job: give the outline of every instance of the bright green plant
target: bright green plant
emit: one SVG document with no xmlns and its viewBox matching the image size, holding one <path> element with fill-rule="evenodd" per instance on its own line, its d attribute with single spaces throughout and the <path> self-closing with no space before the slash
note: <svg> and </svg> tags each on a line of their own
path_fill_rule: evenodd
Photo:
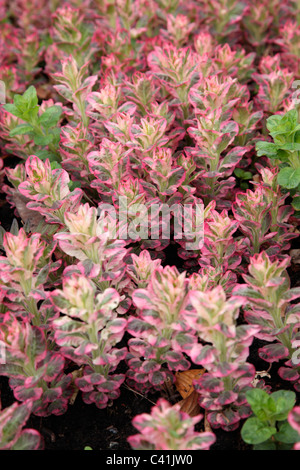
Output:
<svg viewBox="0 0 300 470">
<path fill-rule="evenodd" d="M 264 390 L 258 389 L 251 389 L 246 392 L 246 398 L 254 414 L 245 421 L 241 430 L 241 438 L 248 444 L 253 445 L 253 450 L 287 450 L 292 449 L 294 443 L 299 441 L 299 433 L 291 427 L 287 420 L 288 415 L 295 405 L 296 397 L 294 391 L 282 390 L 276 391 L 270 394 Z"/>
<path fill-rule="evenodd" d="M 271 116 L 267 119 L 267 128 L 274 142 L 264 141 L 259 141 L 256 145 L 257 155 L 262 156 L 264 155 L 273 160 L 275 165 L 279 167 L 279 171 L 277 177 L 278 184 L 284 188 L 291 191 L 293 198 L 293 205 L 295 209 L 300 210 L 300 196 L 296 194 L 300 192 L 300 128 L 299 117 L 297 109 L 291 109 L 283 115 L 278 114 Z"/>
<path fill-rule="evenodd" d="M 60 139 L 60 127 L 58 126 L 62 113 L 62 107 L 58 105 L 54 105 L 46 107 L 45 105 L 39 106 L 38 101 L 37 93 L 34 86 L 30 86 L 22 95 L 15 94 L 14 98 L 14 102 L 4 105 L 4 109 L 18 118 L 23 122 L 17 125 L 10 130 L 10 137 L 22 135 L 28 135 L 38 147 L 35 151 L 35 155 L 53 160 L 59 160 L 58 146 Z"/>
</svg>

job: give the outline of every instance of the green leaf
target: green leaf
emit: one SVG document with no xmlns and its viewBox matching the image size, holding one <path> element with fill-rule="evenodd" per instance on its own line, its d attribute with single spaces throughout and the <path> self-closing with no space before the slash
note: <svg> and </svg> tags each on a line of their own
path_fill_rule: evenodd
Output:
<svg viewBox="0 0 300 470">
<path fill-rule="evenodd" d="M 51 161 L 56 161 L 57 159 L 57 155 L 56 155 L 52 152 L 47 149 L 36 149 L 35 151 L 35 155 L 39 158 L 44 161 L 48 158 Z"/>
<path fill-rule="evenodd" d="M 297 196 L 293 198 L 292 205 L 295 210 L 300 210 L 300 196 Z"/>
<path fill-rule="evenodd" d="M 34 137 L 34 143 L 37 145 L 43 145 L 41 146 L 47 145 L 51 143 L 53 139 L 52 135 L 45 135 L 35 134 Z"/>
<path fill-rule="evenodd" d="M 285 390 L 278 390 L 280 391 L 273 392 L 271 396 L 275 402 L 276 406 L 276 414 L 275 416 L 277 421 L 281 421 L 286 419 L 290 410 L 292 409 L 296 401 L 296 396 L 294 392 L 293 391 Z"/>
<path fill-rule="evenodd" d="M 74 191 L 76 188 L 80 188 L 81 186 L 81 182 L 77 181 L 70 181 L 68 184 L 68 186 L 70 190 L 70 191 Z"/>
<path fill-rule="evenodd" d="M 60 163 L 56 161 L 51 161 L 50 165 L 52 170 L 57 169 L 61 169 L 62 167 Z"/>
<path fill-rule="evenodd" d="M 33 131 L 33 127 L 29 124 L 20 124 L 10 131 L 10 137 L 13 137 L 17 135 L 23 135 L 28 134 Z"/>
<path fill-rule="evenodd" d="M 32 432 L 28 429 L 24 429 L 21 434 L 13 445 L 12 450 L 22 450 L 20 451 L 29 450 L 33 450 L 39 447 L 40 443 L 40 437 L 39 435 Z"/>
<path fill-rule="evenodd" d="M 23 95 L 14 95 L 14 104 L 17 108 L 19 113 L 19 117 L 28 122 L 36 119 L 39 110 L 38 101 L 36 90 L 34 86 L 30 86 Z"/>
<path fill-rule="evenodd" d="M 277 158 L 282 162 L 289 162 L 290 152 L 282 149 L 283 148 L 279 148 L 277 152 Z"/>
<path fill-rule="evenodd" d="M 59 144 L 60 140 L 60 131 L 61 131 L 60 127 L 55 127 L 48 130 L 48 135 L 51 136 L 52 140 L 52 143 L 57 146 Z"/>
<path fill-rule="evenodd" d="M 38 99 L 36 90 L 34 86 L 32 84 L 24 93 L 22 97 L 31 109 L 32 108 L 36 107 L 38 104 Z"/>
<path fill-rule="evenodd" d="M 268 439 L 268 440 L 262 443 L 254 445 L 253 448 L 253 450 L 277 450 L 276 444 L 270 439 Z"/>
<path fill-rule="evenodd" d="M 8 442 L 12 440 L 21 430 L 28 418 L 31 410 L 27 408 L 25 404 L 19 406 L 15 408 L 14 405 L 11 408 L 12 412 L 11 412 L 9 420 L 5 420 L 1 427 L 1 442 Z"/>
<path fill-rule="evenodd" d="M 9 103 L 4 105 L 3 106 L 4 109 L 12 114 L 17 117 L 22 118 L 23 114 L 14 104 Z"/>
<path fill-rule="evenodd" d="M 233 136 L 230 132 L 230 129 L 229 132 L 227 132 L 220 136 L 220 137 L 217 142 L 217 144 L 214 149 L 217 154 L 220 155 L 229 145 L 232 142 Z"/>
<path fill-rule="evenodd" d="M 293 142 L 289 142 L 281 145 L 280 148 L 284 150 L 295 151 L 299 151 L 300 149 L 300 143 Z"/>
<path fill-rule="evenodd" d="M 246 171 L 240 168 L 236 168 L 234 171 L 234 173 L 238 178 L 248 180 L 252 178 L 252 173 L 248 171 Z"/>
<path fill-rule="evenodd" d="M 255 388 L 247 391 L 246 394 L 246 398 L 254 414 L 262 421 L 267 421 L 268 419 L 276 410 L 275 402 L 267 392 L 261 389 Z"/>
<path fill-rule="evenodd" d="M 268 118 L 266 123 L 267 129 L 268 129 L 270 133 L 277 128 L 280 123 L 282 119 L 282 116 L 280 115 L 273 115 Z"/>
<path fill-rule="evenodd" d="M 49 266 L 47 265 L 45 266 L 39 270 L 38 275 L 37 275 L 35 280 L 36 284 L 36 286 L 38 286 L 45 283 L 49 275 Z"/>
<path fill-rule="evenodd" d="M 276 115 L 270 116 L 267 120 L 267 127 L 273 137 L 280 134 L 290 134 L 295 132 L 297 128 L 298 124 L 298 113 L 296 109 L 292 109 L 283 115 Z"/>
<path fill-rule="evenodd" d="M 289 421 L 285 421 L 279 424 L 279 431 L 276 433 L 275 438 L 280 442 L 288 444 L 292 444 L 297 442 L 300 441 L 300 436 L 298 432 L 287 422 Z"/>
<path fill-rule="evenodd" d="M 17 219 L 14 218 L 10 228 L 10 233 L 11 233 L 16 236 L 18 235 L 19 231 L 19 225 Z"/>
<path fill-rule="evenodd" d="M 296 188 L 300 182 L 300 168 L 294 169 L 290 167 L 284 167 L 286 168 L 282 168 L 278 174 L 278 179 L 277 177 L 278 184 L 288 189 Z"/>
<path fill-rule="evenodd" d="M 265 155 L 271 158 L 273 157 L 273 158 L 277 156 L 277 147 L 274 143 L 270 142 L 262 141 L 260 141 L 256 143 L 256 147 L 257 155 L 259 156 L 263 156 Z"/>
<path fill-rule="evenodd" d="M 268 440 L 272 435 L 276 434 L 276 428 L 268 425 L 262 422 L 256 417 L 251 417 L 246 420 L 241 430 L 241 435 L 244 441 L 249 444 L 259 444 L 263 442 Z"/>
<path fill-rule="evenodd" d="M 48 107 L 45 111 L 40 117 L 39 120 L 42 125 L 46 128 L 50 128 L 55 126 L 57 125 L 62 113 L 62 108 L 59 106 L 54 106 Z"/>
</svg>

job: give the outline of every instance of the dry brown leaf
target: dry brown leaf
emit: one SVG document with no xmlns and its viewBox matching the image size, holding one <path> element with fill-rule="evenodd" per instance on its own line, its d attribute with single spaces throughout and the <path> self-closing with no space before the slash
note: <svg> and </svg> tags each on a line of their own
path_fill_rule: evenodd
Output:
<svg viewBox="0 0 300 470">
<path fill-rule="evenodd" d="M 37 90 L 37 94 L 38 98 L 42 99 L 43 100 L 50 99 L 51 97 L 51 92 L 47 86 L 47 84 L 39 84 L 41 85 L 37 85 L 36 90 Z"/>
<path fill-rule="evenodd" d="M 174 392 L 173 383 L 170 377 L 167 377 L 163 385 L 163 391 L 166 396 L 170 399 L 173 396 Z"/>
<path fill-rule="evenodd" d="M 69 400 L 69 404 L 72 405 L 74 404 L 76 399 L 79 392 L 79 390 L 75 383 L 76 378 L 82 377 L 83 370 L 83 366 L 82 366 L 78 369 L 73 371 L 71 375 L 72 375 L 72 381 L 71 385 L 74 391 L 72 395 Z"/>
<path fill-rule="evenodd" d="M 205 432 L 212 432 L 212 429 L 207 417 L 207 410 L 205 410 L 204 415 L 204 428 Z"/>
<path fill-rule="evenodd" d="M 180 410 L 187 413 L 191 418 L 200 414 L 200 406 L 198 402 L 198 396 L 199 396 L 195 389 L 187 396 L 187 397 L 177 403 L 181 404 L 180 405 Z"/>
<path fill-rule="evenodd" d="M 291 259 L 293 264 L 300 264 L 300 249 L 294 249 L 290 251 L 290 253 Z"/>
<path fill-rule="evenodd" d="M 175 384 L 176 388 L 182 397 L 184 399 L 194 392 L 193 381 L 201 376 L 205 371 L 205 369 L 189 369 L 191 370 L 180 372 L 176 372 L 175 375 L 176 379 Z"/>
<path fill-rule="evenodd" d="M 31 231 L 34 231 L 36 226 L 43 220 L 43 216 L 37 211 L 33 210 L 27 208 L 27 203 L 31 201 L 30 200 L 17 191 L 14 191 L 13 194 L 12 199 L 20 216 L 24 223 L 28 223 Z"/>
</svg>

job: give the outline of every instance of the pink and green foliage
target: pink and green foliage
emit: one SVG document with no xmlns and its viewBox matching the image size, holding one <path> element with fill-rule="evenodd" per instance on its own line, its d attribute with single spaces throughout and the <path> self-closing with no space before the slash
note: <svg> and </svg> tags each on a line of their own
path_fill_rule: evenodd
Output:
<svg viewBox="0 0 300 470">
<path fill-rule="evenodd" d="M 53 262 L 51 258 L 55 248 L 55 243 L 51 246 L 41 239 L 41 234 L 37 233 L 27 236 L 24 229 L 22 228 L 15 234 L 8 232 L 4 233 L 2 245 L 5 252 L 5 256 L 0 256 L 0 286 L 3 297 L 3 305 L 6 309 L 15 311 L 17 316 L 29 319 L 34 325 L 38 326 L 45 327 L 50 320 L 49 316 L 50 312 L 47 308 L 47 293 L 46 289 L 47 285 L 51 284 L 50 276 L 58 269 L 61 263 L 60 261 Z"/>
<path fill-rule="evenodd" d="M 157 104 L 156 100 L 159 93 L 159 88 L 155 87 L 155 82 L 151 73 L 147 73 L 135 72 L 130 79 L 126 81 L 123 90 L 124 94 L 129 102 L 133 102 L 136 106 L 136 108 L 141 115 L 144 116 L 151 113 L 153 104 Z"/>
<path fill-rule="evenodd" d="M 252 183 L 257 186 L 262 186 L 265 200 L 271 203 L 270 210 L 271 217 L 270 232 L 274 234 L 273 242 L 283 250 L 289 249 L 291 244 L 290 241 L 298 236 L 293 230 L 295 230 L 291 222 L 294 211 L 292 205 L 286 204 L 287 194 L 283 194 L 281 189 L 277 181 L 278 172 L 278 168 L 264 168 L 257 165 L 258 172 L 261 180 L 258 184 L 254 182 Z"/>
<path fill-rule="evenodd" d="M 140 434 L 132 435 L 127 439 L 132 449 L 139 450 L 210 450 L 210 446 L 215 442 L 216 438 L 213 432 L 196 432 L 194 429 L 195 425 L 202 419 L 202 415 L 191 417 L 186 413 L 180 410 L 180 405 L 172 405 L 164 399 L 160 399 L 152 409 L 150 414 L 144 413 L 135 417 L 132 423 Z"/>
<path fill-rule="evenodd" d="M 239 83 L 243 83 L 249 81 L 252 72 L 254 71 L 253 64 L 255 57 L 255 53 L 253 52 L 247 54 L 244 49 L 239 49 L 231 48 L 229 44 L 225 43 L 224 45 L 219 44 L 214 51 L 214 60 L 212 63 L 213 68 L 216 72 L 221 71 L 224 76 L 229 76 L 233 78 L 237 78 Z"/>
<path fill-rule="evenodd" d="M 131 142 L 127 144 L 129 148 L 134 148 L 138 151 L 147 153 L 151 151 L 155 146 L 163 146 L 168 143 L 169 139 L 166 134 L 168 123 L 166 119 L 158 117 L 147 116 L 147 117 L 141 119 L 138 124 L 133 124 L 130 129 L 131 137 Z"/>
<path fill-rule="evenodd" d="M 256 73 L 252 75 L 258 86 L 258 92 L 255 98 L 266 113 L 273 114 L 281 111 L 285 100 L 290 95 L 291 91 L 292 83 L 294 79 L 294 74 L 287 68 L 282 68 L 280 64 L 280 55 L 276 55 L 273 57 L 262 57 L 260 64 L 260 73 Z"/>
<path fill-rule="evenodd" d="M 193 273 L 189 278 L 189 288 L 192 290 L 198 290 L 206 292 L 214 288 L 219 285 L 224 289 L 226 295 L 230 295 L 237 282 L 237 274 L 234 272 L 229 270 L 224 272 L 221 266 L 215 267 L 209 264 L 209 266 L 201 268 L 198 273 Z"/>
<path fill-rule="evenodd" d="M 253 190 L 247 189 L 246 192 L 241 192 L 237 193 L 234 203 L 232 205 L 232 209 L 235 219 L 239 224 L 239 229 L 245 236 L 248 247 L 248 251 L 251 255 L 259 252 L 267 245 L 271 246 L 274 245 L 274 237 L 277 233 L 270 231 L 272 223 L 272 201 L 265 196 L 265 189 L 263 185 L 259 185 Z"/>
<path fill-rule="evenodd" d="M 165 196 L 170 196 L 179 190 L 186 177 L 186 173 L 182 166 L 175 166 L 172 156 L 172 150 L 169 148 L 163 148 L 160 147 L 153 149 L 152 155 L 144 158 L 143 163 L 145 168 L 145 172 L 148 173 L 151 186 L 152 188 L 153 185 L 158 196 L 165 200 Z"/>
<path fill-rule="evenodd" d="M 188 251 L 184 249 L 184 243 L 177 241 L 181 246 L 178 252 L 179 256 L 187 261 L 185 263 L 186 268 L 199 264 L 202 269 L 215 270 L 216 276 L 235 278 L 235 272 L 242 270 L 241 266 L 242 254 L 247 246 L 244 237 L 235 237 L 235 233 L 238 229 L 239 225 L 237 221 L 230 218 L 229 213 L 225 209 L 221 212 L 216 211 L 214 201 L 204 208 L 203 219 L 203 243 L 199 250 Z"/>
<path fill-rule="evenodd" d="M 89 170 L 88 155 L 93 147 L 84 130 L 80 123 L 77 127 L 66 125 L 61 128 L 60 150 L 62 157 L 62 167 L 73 177 L 73 181 L 77 181 L 81 180 L 81 186 L 86 188 L 87 191 L 90 191 L 90 181 L 93 180 Z"/>
<path fill-rule="evenodd" d="M 33 325 L 27 320 L 18 320 L 12 312 L 8 312 L 2 315 L 0 333 L 1 344 L 5 349 L 5 360 L 3 364 L 0 364 L 0 375 L 8 377 L 10 386 L 12 388 L 16 401 L 25 402 L 30 399 L 33 400 L 32 413 L 38 416 L 60 415 L 65 413 L 67 409 L 69 399 L 73 392 L 71 386 L 72 379 L 71 374 L 64 374 L 65 362 L 65 358 L 61 353 L 52 348 L 53 342 L 47 338 L 46 332 L 42 328 Z"/>
<path fill-rule="evenodd" d="M 198 261 L 201 267 L 206 267 L 210 266 L 218 270 L 218 267 L 224 274 L 228 271 L 235 272 L 238 270 L 242 260 L 242 253 L 245 247 L 244 239 L 242 238 L 233 237 L 239 226 L 238 222 L 230 218 L 227 211 L 223 210 L 220 214 L 217 210 L 212 210 L 204 223 L 204 243 L 199 256 Z"/>
<path fill-rule="evenodd" d="M 1 127 L 0 131 L 1 139 L 3 140 L 5 149 L 8 154 L 11 153 L 18 156 L 22 159 L 26 159 L 30 155 L 34 154 L 34 143 L 28 134 L 11 136 L 11 132 L 13 132 L 15 128 L 22 124 L 22 120 L 18 117 L 14 116 L 1 107 L 0 111 Z"/>
<path fill-rule="evenodd" d="M 113 194 L 119 187 L 123 180 L 129 176 L 129 167 L 128 169 L 129 162 L 130 150 L 127 150 L 122 143 L 105 138 L 103 138 L 98 150 L 94 150 L 88 153 L 86 157 L 90 174 L 92 174 L 94 178 L 91 183 L 91 187 L 96 189 L 101 195 L 102 198 L 107 198 L 109 194 Z M 109 203 L 113 201 L 108 198 Z"/>
<path fill-rule="evenodd" d="M 136 110 L 136 104 L 130 101 L 123 102 L 122 89 L 119 83 L 117 83 L 113 76 L 106 79 L 99 91 L 92 92 L 88 94 L 87 99 L 89 106 L 87 111 L 90 117 L 97 121 L 97 127 L 103 121 L 114 119 L 117 113 L 123 113 L 134 114 Z"/>
<path fill-rule="evenodd" d="M 157 46 L 148 56 L 147 60 L 151 71 L 159 81 L 163 90 L 169 92 L 174 99 L 174 102 L 182 106 L 183 117 L 186 119 L 188 115 L 188 109 L 187 105 L 188 101 L 188 94 L 191 88 L 199 79 L 201 59 L 198 55 L 189 48 L 178 48 L 168 43 L 163 47 Z"/>
<path fill-rule="evenodd" d="M 125 271 L 126 269 L 124 258 L 127 252 L 124 240 L 118 238 L 118 225 L 114 215 L 109 212 L 102 211 L 97 218 L 97 209 L 86 204 L 79 205 L 77 212 L 67 211 L 64 215 L 64 227 L 61 231 L 56 233 L 54 237 L 63 253 L 76 259 L 83 266 L 89 266 L 89 274 L 102 289 L 109 286 L 118 288 L 119 284 L 125 281 L 126 275 Z"/>
<path fill-rule="evenodd" d="M 88 62 L 80 66 L 72 55 L 70 55 L 62 61 L 61 71 L 57 72 L 53 75 L 54 80 L 59 84 L 54 86 L 55 90 L 68 102 L 71 102 L 73 106 L 73 111 L 69 110 L 70 119 L 74 119 L 76 121 L 81 122 L 83 127 L 88 127 L 88 117 L 86 113 L 87 103 L 87 97 L 97 80 L 97 75 L 89 76 L 88 69 L 89 64 Z"/>
<path fill-rule="evenodd" d="M 183 46 L 189 42 L 189 38 L 194 29 L 196 25 L 195 23 L 191 23 L 187 15 L 179 14 L 175 15 L 171 14 L 167 14 L 167 26 L 165 32 L 163 29 L 161 32 L 168 42 L 175 45 L 177 49 Z"/>
<path fill-rule="evenodd" d="M 284 66 L 289 67 L 293 72 L 296 78 L 300 77 L 299 51 L 300 39 L 300 35 L 299 26 L 298 22 L 293 19 L 289 19 L 281 26 L 280 31 L 280 35 L 276 42 L 280 45 L 282 50 L 281 57 Z"/>
<path fill-rule="evenodd" d="M 136 288 L 141 289 L 145 289 L 148 285 L 151 280 L 152 273 L 161 266 L 161 259 L 156 259 L 152 260 L 149 251 L 144 250 L 138 255 L 132 253 L 131 258 L 132 264 L 127 263 L 127 272 L 129 276 L 135 284 Z"/>
<path fill-rule="evenodd" d="M 299 386 L 298 360 L 293 363 L 294 349 L 298 345 L 299 305 L 293 303 L 300 295 L 300 291 L 298 287 L 291 288 L 287 269 L 290 263 L 290 258 L 287 256 L 280 260 L 272 261 L 266 252 L 262 252 L 250 258 L 250 263 L 248 268 L 249 274 L 242 275 L 246 283 L 238 286 L 234 289 L 234 294 L 240 296 L 245 297 L 247 303 L 245 307 L 244 316 L 245 320 L 250 324 L 259 326 L 259 331 L 255 336 L 271 343 L 259 349 L 259 354 L 261 358 L 270 363 L 282 360 L 286 361 L 285 366 L 279 369 L 279 375 L 287 380 L 293 381 L 297 390 Z"/>
<path fill-rule="evenodd" d="M 226 195 L 235 184 L 234 177 L 231 176 L 234 170 L 251 147 L 246 146 L 232 145 L 238 141 L 240 130 L 244 134 L 241 124 L 233 120 L 233 107 L 237 104 L 247 106 L 248 98 L 247 86 L 241 86 L 236 79 L 229 78 L 225 80 L 220 73 L 199 80 L 189 93 L 189 101 L 195 112 L 195 117 L 187 131 L 196 143 L 195 148 L 191 149 L 201 178 L 197 186 L 199 196 L 205 198 L 208 192 L 219 199 L 226 199 Z"/>
<path fill-rule="evenodd" d="M 263 49 L 270 40 L 270 36 L 272 36 L 273 30 L 276 24 L 274 20 L 274 13 L 278 19 L 278 17 L 280 2 L 274 1 L 270 6 L 270 3 L 266 1 L 258 1 L 256 0 L 252 2 L 248 1 L 246 10 L 242 20 L 242 24 L 244 28 L 247 40 L 261 55 Z M 273 13 L 272 9 L 276 10 Z"/>
<path fill-rule="evenodd" d="M 25 75 L 25 79 L 29 81 L 34 77 L 41 71 L 41 67 L 37 66 L 43 57 L 44 53 L 44 49 L 41 45 L 39 36 L 36 31 L 30 34 L 24 38 L 20 38 L 18 45 L 17 51 L 18 63 L 18 68 L 24 71 Z"/>
<path fill-rule="evenodd" d="M 72 273 L 70 277 L 66 274 L 63 281 L 63 288 L 54 290 L 51 294 L 51 298 L 56 308 L 62 315 L 53 321 L 54 333 L 54 339 L 64 357 L 69 359 L 82 368 L 80 377 L 76 378 L 75 384 L 83 392 L 83 400 L 87 403 L 95 403 L 98 408 L 106 407 L 109 401 L 118 397 L 120 392 L 120 387 L 125 378 L 124 374 L 115 373 L 117 366 L 125 357 L 128 349 L 115 347 L 122 340 L 126 327 L 126 319 L 119 317 L 116 309 L 120 302 L 120 296 L 114 288 L 108 288 L 101 292 L 97 291 L 96 285 L 83 275 Z"/>
<path fill-rule="evenodd" d="M 64 212 L 70 209 L 77 210 L 83 195 L 82 189 L 78 188 L 71 190 L 69 186 L 71 182 L 69 174 L 61 168 L 56 168 L 52 169 L 50 161 L 47 159 L 45 162 L 33 155 L 25 161 L 26 179 L 20 182 L 17 187 L 18 193 L 25 197 L 28 202 L 25 207 L 33 211 L 37 211 L 45 217 L 46 222 L 62 225 L 64 220 Z"/>
<path fill-rule="evenodd" d="M 92 44 L 93 30 L 92 23 L 85 20 L 85 15 L 78 9 L 66 4 L 56 10 L 52 16 L 52 25 L 50 33 L 53 41 L 50 47 L 47 48 L 47 71 L 50 72 L 58 69 L 60 65 L 60 61 L 70 54 L 74 57 L 79 66 L 81 66 L 89 60 L 96 51 L 95 44 Z"/>
<path fill-rule="evenodd" d="M 135 388 L 147 390 L 154 388 L 161 389 L 168 377 L 174 382 L 173 371 L 187 370 L 190 366 L 190 362 L 186 358 L 184 353 L 191 348 L 192 344 L 196 339 L 193 335 L 193 331 L 185 320 L 184 313 L 187 306 L 187 281 L 185 272 L 180 274 L 176 268 L 168 266 L 164 268 L 160 267 L 153 270 L 147 288 L 140 288 L 134 291 L 132 295 L 133 302 L 137 309 L 136 315 L 129 315 L 127 329 L 132 337 L 128 341 L 129 352 L 127 359 L 129 369 L 127 373 L 127 380 Z"/>
<path fill-rule="evenodd" d="M 199 395 L 199 405 L 207 410 L 207 418 L 213 428 L 221 428 L 228 431 L 238 428 L 241 420 L 251 414 L 244 392 L 250 387 L 255 375 L 255 369 L 253 365 L 247 362 L 250 347 L 254 337 L 258 330 L 258 326 L 246 325 L 238 325 L 238 320 L 240 308 L 245 302 L 241 297 L 232 297 L 226 298 L 226 294 L 221 285 L 207 291 L 195 290 L 190 290 L 189 302 L 193 309 L 186 309 L 184 316 L 186 321 L 195 332 L 200 341 L 193 344 L 188 353 L 193 363 L 201 365 L 207 370 L 200 378 L 194 381 L 195 388 Z"/>
<path fill-rule="evenodd" d="M 99 204 L 99 209 L 104 215 L 107 210 L 108 216 L 114 220 L 117 218 L 116 224 L 113 222 L 115 236 L 112 232 L 111 237 L 122 238 L 116 242 L 128 244 L 134 242 L 139 243 L 141 249 L 152 249 L 161 250 L 170 243 L 168 236 L 161 236 L 163 221 L 158 212 L 161 210 L 162 202 L 145 182 L 136 177 L 129 175 L 128 178 L 123 178 L 117 188 L 113 191 L 105 193 L 103 185 L 98 185 L 98 181 L 94 181 L 94 185 L 109 205 L 108 206 L 104 203 Z"/>
<path fill-rule="evenodd" d="M 113 7 L 108 1 L 106 7 L 107 11 L 106 16 L 106 21 L 98 24 L 102 27 L 102 31 L 96 32 L 96 41 L 102 51 L 102 62 L 104 71 L 111 71 L 128 73 L 136 68 L 136 62 L 143 64 L 146 59 L 144 55 L 145 43 L 141 40 L 140 35 L 145 36 L 147 23 L 153 14 L 150 10 L 155 7 L 152 3 L 147 1 L 125 2 L 121 0 L 117 2 L 119 4 Z M 133 23 L 136 27 L 130 28 L 129 23 Z"/>
<path fill-rule="evenodd" d="M 28 420 L 31 414 L 33 406 L 33 400 L 28 400 L 20 404 L 16 402 L 4 409 L 0 409 L 0 450 L 43 450 L 43 442 L 42 437 L 37 430 L 28 428 L 25 427 Z"/>
<path fill-rule="evenodd" d="M 216 0 L 210 0 L 208 1 L 201 1 L 201 10 L 203 11 L 202 15 L 204 16 L 204 24 L 208 26 L 210 31 L 216 38 L 219 43 L 229 42 L 230 43 L 236 39 L 240 33 L 241 22 L 245 9 L 245 4 L 236 0 L 223 0 L 219 2 Z"/>
</svg>

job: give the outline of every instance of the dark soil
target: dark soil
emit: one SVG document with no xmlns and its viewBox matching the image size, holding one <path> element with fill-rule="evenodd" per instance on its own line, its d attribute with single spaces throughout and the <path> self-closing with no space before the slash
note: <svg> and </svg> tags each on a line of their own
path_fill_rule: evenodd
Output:
<svg viewBox="0 0 300 470">
<path fill-rule="evenodd" d="M 70 405 L 66 413 L 60 416 L 52 416 L 43 418 L 32 415 L 28 421 L 26 427 L 37 429 L 43 437 L 45 450 L 63 451 L 68 450 L 84 450 L 87 446 L 95 450 L 127 451 L 132 450 L 127 441 L 127 437 L 138 432 L 131 423 L 134 416 L 141 413 L 149 413 L 153 405 L 161 394 L 156 394 L 144 396 L 130 389 L 122 385 L 121 396 L 105 409 L 99 409 L 94 405 L 86 405 L 78 394 L 74 404 Z M 213 431 L 216 436 L 216 441 L 210 450 L 224 451 L 251 450 L 250 446 L 246 445 L 241 438 L 240 428 L 235 431 L 228 432 L 218 429 Z M 276 372 L 280 364 L 273 364 L 269 372 L 271 378 L 265 378 L 265 383 L 271 387 L 272 391 L 283 389 L 290 389 L 289 383 L 282 381 Z M 8 379 L 0 376 L 0 389 L 2 409 L 14 402 L 13 394 L 8 384 Z M 263 343 L 257 340 L 253 343 L 249 359 L 250 363 L 253 357 L 257 358 L 257 350 Z M 268 370 L 268 363 L 259 359 L 256 363 L 256 371 Z M 199 431 L 204 431 L 204 419 L 195 428 Z"/>
<path fill-rule="evenodd" d="M 70 405 L 66 413 L 61 416 L 52 416 L 45 418 L 31 416 L 27 423 L 26 428 L 33 428 L 38 430 L 44 438 L 44 450 L 84 450 L 87 445 L 94 450 L 111 450 L 116 451 L 132 450 L 127 441 L 127 437 L 138 432 L 132 425 L 131 421 L 135 415 L 142 413 L 149 413 L 153 404 L 158 397 L 154 396 L 145 398 L 124 387 L 119 399 L 115 400 L 111 406 L 103 410 L 98 409 L 95 405 L 86 405 L 78 395 L 74 405 Z M 241 440 L 239 430 L 230 432 L 215 430 L 217 440 L 211 450 L 247 450 L 248 446 Z M 3 408 L 14 402 L 14 398 L 6 380 L 0 376 L 0 386 Z M 198 430 L 203 431 L 203 420 L 198 425 Z"/>
</svg>

